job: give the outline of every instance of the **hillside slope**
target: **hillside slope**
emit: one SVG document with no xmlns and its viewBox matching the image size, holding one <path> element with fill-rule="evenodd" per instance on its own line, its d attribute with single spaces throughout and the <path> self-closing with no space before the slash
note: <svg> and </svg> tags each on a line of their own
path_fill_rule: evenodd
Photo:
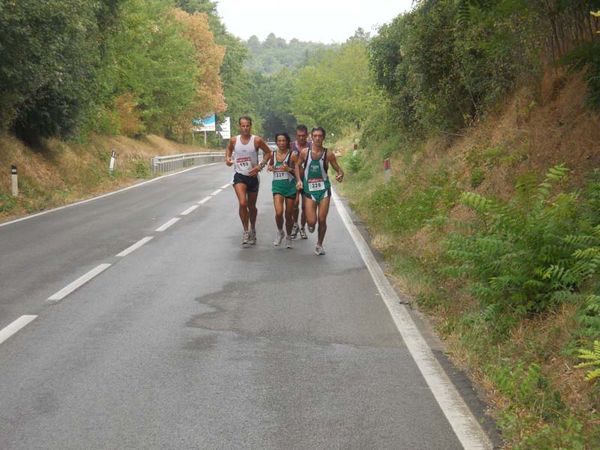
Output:
<svg viewBox="0 0 600 450">
<path fill-rule="evenodd" d="M 150 135 L 140 140 L 132 139 L 122 136 L 93 136 L 87 143 L 66 142 L 55 139 L 45 141 L 42 148 L 32 149 L 11 135 L 0 136 L 0 166 L 5 175 L 0 178 L 0 221 L 26 214 L 70 203 L 135 183 L 141 179 L 150 177 L 150 161 L 153 156 L 202 151 L 200 147 L 179 144 L 155 135 Z M 10 165 L 16 165 L 18 170 L 20 196 L 16 198 L 11 196 Z M 117 158 L 115 170 L 112 175 L 108 172 L 109 161 L 112 149 L 116 152 Z"/>
</svg>

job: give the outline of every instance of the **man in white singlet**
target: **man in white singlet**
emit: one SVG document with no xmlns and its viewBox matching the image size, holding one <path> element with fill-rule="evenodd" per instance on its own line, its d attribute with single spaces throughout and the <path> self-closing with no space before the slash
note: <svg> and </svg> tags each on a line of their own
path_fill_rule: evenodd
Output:
<svg viewBox="0 0 600 450">
<path fill-rule="evenodd" d="M 263 169 L 271 157 L 271 150 L 262 137 L 251 134 L 252 120 L 249 116 L 242 116 L 239 120 L 240 135 L 231 138 L 226 150 L 225 159 L 226 166 L 234 166 L 233 186 L 239 203 L 239 215 L 244 230 L 242 241 L 243 247 L 256 244 L 256 222 L 257 212 L 256 203 L 259 187 L 258 173 Z M 258 149 L 262 149 L 264 153 L 262 162 L 258 162 Z"/>
</svg>

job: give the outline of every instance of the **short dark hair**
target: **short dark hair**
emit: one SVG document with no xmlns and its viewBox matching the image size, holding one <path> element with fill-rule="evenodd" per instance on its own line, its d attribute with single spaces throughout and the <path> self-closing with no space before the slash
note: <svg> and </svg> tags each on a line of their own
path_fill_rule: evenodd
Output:
<svg viewBox="0 0 600 450">
<path fill-rule="evenodd" d="M 303 131 L 307 133 L 308 135 L 308 129 L 306 125 L 300 124 L 296 126 L 296 131 Z"/>
<path fill-rule="evenodd" d="M 323 134 L 323 138 L 327 137 L 326 136 L 326 132 L 324 128 L 322 127 L 313 127 L 311 131 L 311 135 L 316 131 L 321 131 Z"/>
<path fill-rule="evenodd" d="M 277 141 L 277 139 L 279 136 L 283 136 L 285 138 L 286 142 L 286 148 L 290 149 L 290 144 L 291 140 L 289 135 L 285 132 L 275 133 L 275 141 Z"/>
<path fill-rule="evenodd" d="M 241 116 L 238 120 L 238 124 L 242 124 L 241 123 L 242 120 L 246 120 L 250 122 L 250 125 L 252 125 L 252 121 L 251 117 L 247 116 Z"/>
</svg>

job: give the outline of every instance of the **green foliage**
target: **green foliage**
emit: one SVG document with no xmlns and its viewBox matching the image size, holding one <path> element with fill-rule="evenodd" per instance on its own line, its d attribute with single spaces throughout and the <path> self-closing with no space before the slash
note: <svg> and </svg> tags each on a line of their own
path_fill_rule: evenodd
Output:
<svg viewBox="0 0 600 450">
<path fill-rule="evenodd" d="M 478 217 L 470 233 L 454 233 L 447 241 L 447 255 L 455 262 L 448 269 L 448 273 L 472 280 L 471 291 L 485 307 L 492 305 L 498 308 L 498 313 L 525 314 L 543 311 L 553 305 L 566 301 L 589 280 L 597 275 L 600 264 L 600 209 L 594 209 L 596 200 L 589 192 L 596 192 L 599 182 L 592 182 L 583 199 L 577 193 L 555 192 L 557 184 L 566 178 L 569 169 L 561 165 L 550 168 L 545 179 L 534 191 L 505 203 L 470 192 L 463 193 L 460 202 L 475 212 Z"/>
<path fill-rule="evenodd" d="M 279 72 L 283 69 L 294 70 L 308 62 L 312 56 L 322 50 L 326 49 L 337 48 L 337 45 L 328 45 L 320 43 L 308 42 L 303 42 L 293 38 L 288 44 L 284 39 L 276 37 L 273 33 L 270 33 L 262 44 L 256 36 L 252 36 L 244 43 L 249 50 L 249 57 L 245 62 L 245 67 L 252 72 L 268 75 L 274 74 Z"/>
<path fill-rule="evenodd" d="M 584 349 L 580 349 L 578 357 L 586 362 L 584 362 L 576 366 L 578 368 L 593 368 L 586 375 L 586 379 L 591 380 L 600 379 L 600 341 L 596 340 L 593 344 L 593 350 Z"/>
<path fill-rule="evenodd" d="M 9 212 L 15 208 L 17 203 L 16 198 L 11 195 L 5 194 L 0 194 L 0 212 L 5 213 Z"/>
<path fill-rule="evenodd" d="M 505 93 L 514 87 L 516 80 L 537 73 L 538 43 L 536 32 L 537 16 L 530 3 L 523 0 L 497 0 L 484 2 L 476 0 L 459 0 L 446 2 L 421 1 L 411 13 L 399 16 L 390 25 L 384 25 L 369 46 L 370 63 L 378 86 L 390 96 L 394 113 L 405 132 L 423 132 L 435 130 L 452 130 L 463 127 L 495 106 Z"/>
<path fill-rule="evenodd" d="M 149 165 L 147 161 L 139 160 L 141 161 L 136 161 L 134 164 L 134 176 L 137 178 L 149 178 L 151 174 Z"/>
<path fill-rule="evenodd" d="M 350 155 L 346 156 L 343 160 L 344 166 L 349 173 L 354 174 L 359 172 L 363 164 L 361 153 L 355 150 Z"/>
<path fill-rule="evenodd" d="M 100 66 L 104 37 L 99 27 L 110 22 L 116 2 L 81 2 L 77 0 L 24 0 L 20 1 L 2 2 L 0 9 L 0 84 L 2 91 L 0 98 L 0 129 L 12 128 L 22 137 L 32 141 L 39 137 L 56 135 L 66 136 L 75 131 L 87 109 L 91 106 L 96 89 L 96 77 Z"/>
<path fill-rule="evenodd" d="M 442 170 L 431 174 L 431 184 L 426 186 L 410 186 L 410 181 L 400 187 L 397 181 L 392 180 L 392 182 L 377 186 L 368 199 L 368 203 L 371 207 L 373 220 L 382 226 L 386 231 L 402 235 L 423 227 L 428 222 L 450 210 L 456 203 L 460 192 L 455 183 L 450 180 L 446 171 Z"/>
<path fill-rule="evenodd" d="M 363 41 L 357 39 L 348 41 L 338 49 L 332 49 L 324 51 L 313 58 L 306 67 L 299 70 L 296 82 L 291 108 L 292 112 L 299 122 L 323 126 L 328 132 L 337 134 L 348 128 L 360 129 L 373 109 L 381 102 L 381 98 L 373 86 L 370 75 L 367 58 L 366 45 Z"/>
<path fill-rule="evenodd" d="M 485 173 L 482 169 L 478 168 L 474 170 L 471 172 L 470 184 L 472 188 L 476 188 L 482 184 L 485 179 Z"/>
<path fill-rule="evenodd" d="M 183 36 L 184 29 L 169 12 L 169 5 L 160 0 L 127 0 L 122 7 L 118 31 L 109 42 L 114 64 L 114 71 L 118 74 L 115 89 L 118 94 L 133 93 L 136 99 L 138 112 L 147 130 L 162 133 L 175 124 L 179 116 L 191 108 L 196 88 L 197 70 L 194 49 L 190 41 Z"/>
</svg>

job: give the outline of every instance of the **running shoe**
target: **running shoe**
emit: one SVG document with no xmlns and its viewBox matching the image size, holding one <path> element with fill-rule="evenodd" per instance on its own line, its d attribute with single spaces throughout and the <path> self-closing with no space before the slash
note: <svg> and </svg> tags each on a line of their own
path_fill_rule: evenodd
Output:
<svg viewBox="0 0 600 450">
<path fill-rule="evenodd" d="M 313 233 L 315 231 L 315 227 L 314 225 L 312 226 L 309 225 L 308 227 L 308 231 L 311 233 Z"/>
<path fill-rule="evenodd" d="M 249 233 L 248 231 L 244 231 L 242 241 L 242 246 L 247 246 L 249 243 Z"/>
<path fill-rule="evenodd" d="M 299 227 L 297 223 L 294 223 L 292 231 L 290 236 L 291 236 L 292 239 L 296 239 L 299 231 Z"/>
<path fill-rule="evenodd" d="M 320 256 L 321 255 L 325 255 L 326 253 L 323 247 L 319 245 L 316 245 L 315 252 L 315 254 Z"/>
<path fill-rule="evenodd" d="M 274 246 L 280 246 L 285 235 L 283 230 L 278 230 L 277 233 L 276 237 L 273 243 Z"/>
<path fill-rule="evenodd" d="M 299 229 L 299 233 L 301 238 L 303 239 L 307 239 L 308 237 L 304 228 L 305 227 L 303 227 Z"/>
<path fill-rule="evenodd" d="M 292 249 L 293 247 L 293 237 L 291 235 L 287 235 L 289 236 L 286 236 L 286 248 L 288 249 Z"/>
<path fill-rule="evenodd" d="M 256 231 L 257 230 L 253 229 L 251 231 L 250 229 L 248 243 L 251 245 L 255 245 L 256 243 Z"/>
</svg>

